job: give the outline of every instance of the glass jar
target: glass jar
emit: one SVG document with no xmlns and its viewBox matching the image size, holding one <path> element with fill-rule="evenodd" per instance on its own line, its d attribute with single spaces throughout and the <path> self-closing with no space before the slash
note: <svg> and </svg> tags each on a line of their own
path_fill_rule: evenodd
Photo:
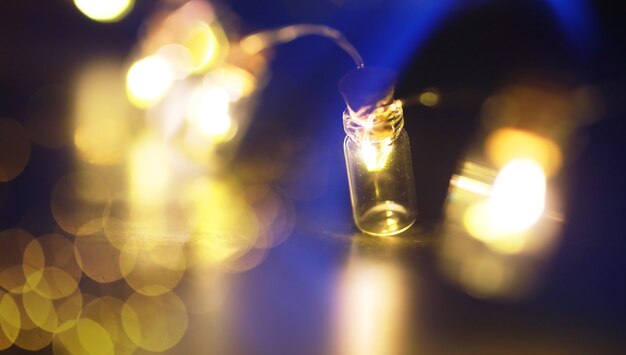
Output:
<svg viewBox="0 0 626 355">
<path fill-rule="evenodd" d="M 401 101 L 393 101 L 389 104 L 378 107 L 366 114 L 356 113 L 349 108 L 344 111 L 343 118 L 344 129 L 347 135 L 344 144 L 344 148 L 354 220 L 357 227 L 365 233 L 380 236 L 391 236 L 407 230 L 416 220 L 416 200 L 409 140 L 407 133 L 403 128 L 404 120 Z"/>
</svg>

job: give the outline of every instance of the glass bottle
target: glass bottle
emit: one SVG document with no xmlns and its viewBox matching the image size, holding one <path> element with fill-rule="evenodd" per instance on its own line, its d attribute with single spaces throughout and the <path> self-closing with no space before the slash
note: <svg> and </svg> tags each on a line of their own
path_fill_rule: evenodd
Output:
<svg viewBox="0 0 626 355">
<path fill-rule="evenodd" d="M 348 106 L 343 115 L 343 125 L 347 136 L 344 142 L 344 148 L 354 220 L 357 227 L 365 233 L 380 236 L 391 236 L 402 232 L 409 228 L 416 221 L 416 200 L 409 140 L 407 133 L 403 128 L 404 120 L 401 102 L 391 100 L 395 75 L 385 70 L 364 68 L 352 72 L 342 79 L 340 88 Z"/>
</svg>

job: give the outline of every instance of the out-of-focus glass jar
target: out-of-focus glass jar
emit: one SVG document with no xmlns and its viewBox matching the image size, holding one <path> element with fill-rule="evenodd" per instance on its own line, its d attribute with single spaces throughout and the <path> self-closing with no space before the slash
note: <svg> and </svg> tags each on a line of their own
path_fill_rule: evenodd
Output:
<svg viewBox="0 0 626 355">
<path fill-rule="evenodd" d="M 395 235 L 409 228 L 416 221 L 416 200 L 409 140 L 407 133 L 403 128 L 404 122 L 402 106 L 400 101 L 393 101 L 386 105 L 380 106 L 366 113 L 357 113 L 348 108 L 344 111 L 343 118 L 344 129 L 347 135 L 344 144 L 344 148 L 354 220 L 358 228 L 365 233 L 381 236 Z"/>
</svg>

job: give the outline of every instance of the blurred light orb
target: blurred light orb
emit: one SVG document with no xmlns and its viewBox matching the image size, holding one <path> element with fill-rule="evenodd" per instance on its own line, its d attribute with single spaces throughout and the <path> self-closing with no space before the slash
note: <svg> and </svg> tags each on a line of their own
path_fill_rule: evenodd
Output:
<svg viewBox="0 0 626 355">
<path fill-rule="evenodd" d="M 435 89 L 428 89 L 426 90 L 420 94 L 419 99 L 420 103 L 425 106 L 429 107 L 433 107 L 437 106 L 440 100 L 440 96 L 438 91 Z"/>
<path fill-rule="evenodd" d="M 188 49 L 191 56 L 192 64 L 195 72 L 203 72 L 217 64 L 222 57 L 228 52 L 228 42 L 224 33 L 220 26 L 216 24 L 211 26 L 200 21 L 195 27 L 190 30 L 182 41 L 182 45 Z"/>
<path fill-rule="evenodd" d="M 175 80 L 176 74 L 174 69 L 168 60 L 160 56 L 149 56 L 134 63 L 129 69 L 126 80 L 127 93 L 130 101 L 135 105 L 141 108 L 145 108 L 153 105 L 166 95 Z"/>
<path fill-rule="evenodd" d="M 467 209 L 464 216 L 464 226 L 473 237 L 486 243 L 491 247 L 501 252 L 508 253 L 518 253 L 525 247 L 529 235 L 527 231 L 540 219 L 545 207 L 546 183 L 546 176 L 544 171 L 538 163 L 528 159 L 515 159 L 506 164 L 501 170 L 497 176 L 488 199 L 474 204 Z"/>
<path fill-rule="evenodd" d="M 21 325 L 21 314 L 15 301 L 11 295 L 0 289 L 0 351 L 5 350 L 12 346 L 20 331 Z"/>
<path fill-rule="evenodd" d="M 530 159 L 516 159 L 505 165 L 496 178 L 489 202 L 489 210 L 490 220 L 496 225 L 499 230 L 508 231 L 520 231 L 530 228 L 540 217 L 545 207 L 546 177 L 544 172 L 540 165 Z"/>
<path fill-rule="evenodd" d="M 233 124 L 229 112 L 229 94 L 227 90 L 221 87 L 202 87 L 196 89 L 191 97 L 187 107 L 187 118 L 191 123 L 195 124 L 200 131 L 206 135 L 216 138 L 225 138 L 230 131 Z"/>
<path fill-rule="evenodd" d="M 134 5 L 134 0 L 74 0 L 76 7 L 86 16 L 94 21 L 103 22 L 115 22 L 120 20 L 127 15 Z"/>
</svg>

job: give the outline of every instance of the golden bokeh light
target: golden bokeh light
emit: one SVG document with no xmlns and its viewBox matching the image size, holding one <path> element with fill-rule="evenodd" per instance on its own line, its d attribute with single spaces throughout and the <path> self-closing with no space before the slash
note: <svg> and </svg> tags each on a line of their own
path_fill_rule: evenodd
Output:
<svg viewBox="0 0 626 355">
<path fill-rule="evenodd" d="M 134 5 L 134 0 L 74 0 L 75 6 L 87 17 L 95 21 L 107 23 L 110 22 L 115 22 L 120 20 L 128 14 Z"/>
<path fill-rule="evenodd" d="M 105 355 L 114 354 L 114 346 L 111 337 L 104 327 L 103 327 L 98 323 L 90 319 L 82 318 L 77 321 L 76 328 L 79 341 L 88 354 L 101 354 Z"/>
<path fill-rule="evenodd" d="M 12 119 L 0 118 L 0 183 L 10 181 L 17 177 L 25 168 L 29 160 L 31 144 L 28 136 L 21 124 L 17 121 Z"/>
<path fill-rule="evenodd" d="M 28 316 L 36 326 L 50 332 L 55 332 L 58 324 L 58 319 L 53 302 L 49 299 L 40 295 L 34 291 L 24 292 L 22 296 L 24 308 Z"/>
<path fill-rule="evenodd" d="M 112 118 L 107 120 L 83 122 L 78 124 L 74 136 L 74 142 L 81 158 L 85 161 L 92 164 L 105 165 L 117 163 L 121 161 L 130 137 L 129 136 L 128 123 L 124 120 L 125 117 Z"/>
<path fill-rule="evenodd" d="M 228 49 L 228 41 L 220 26 L 216 23 L 209 25 L 205 23 L 199 22 L 187 32 L 181 44 L 188 49 L 191 55 L 192 63 L 195 72 L 203 72 L 219 64 L 222 59 L 226 56 Z"/>
<path fill-rule="evenodd" d="M 83 309 L 84 303 L 84 299 L 81 291 L 78 287 L 75 292 L 66 298 L 54 301 L 58 321 L 58 325 L 55 331 L 55 333 L 61 332 L 75 326 L 77 320 Z"/>
<path fill-rule="evenodd" d="M 419 100 L 422 105 L 429 107 L 434 107 L 438 105 L 440 100 L 440 95 L 437 89 L 427 89 L 419 95 Z"/>
<path fill-rule="evenodd" d="M 36 271 L 28 277 L 29 286 L 38 294 L 46 298 L 55 300 L 66 297 L 74 292 L 78 286 L 78 280 L 69 273 L 57 267 L 47 267 L 43 269 Z"/>
<path fill-rule="evenodd" d="M 53 300 L 66 297 L 70 295 L 75 291 L 82 276 L 82 272 L 75 258 L 72 242 L 68 239 L 58 234 L 49 234 L 37 238 L 30 243 L 25 252 L 25 260 L 38 260 L 39 248 L 43 251 L 45 263 L 45 267 L 41 268 L 36 268 L 30 267 L 31 263 L 24 267 L 28 284 L 35 292 L 44 297 Z"/>
<path fill-rule="evenodd" d="M 151 206 L 157 208 L 164 200 L 167 195 L 170 170 L 168 165 L 170 152 L 166 148 L 164 143 L 150 137 L 146 137 L 139 139 L 132 149 L 129 159 L 129 175 L 130 189 L 131 193 L 130 198 L 131 203 L 137 205 L 142 208 L 147 208 Z"/>
<path fill-rule="evenodd" d="M 185 306 L 179 297 L 173 292 L 168 292 L 155 297 L 149 297 L 135 293 L 128 298 L 123 307 L 121 314 L 123 327 L 130 339 L 141 348 L 149 351 L 158 352 L 166 351 L 174 346 L 181 340 L 187 329 L 189 320 Z"/>
<path fill-rule="evenodd" d="M 155 246 L 156 243 L 143 242 L 134 240 L 129 240 L 124 247 L 119 258 L 120 269 L 128 285 L 138 293 L 149 296 L 154 296 L 161 295 L 170 291 L 175 288 L 182 278 L 185 271 L 186 263 L 185 255 L 181 252 L 182 246 L 169 242 L 161 242 L 159 246 Z M 172 253 L 167 253 L 169 249 Z"/>
<path fill-rule="evenodd" d="M 108 334 L 113 343 L 114 349 L 113 353 L 118 354 L 133 354 L 138 346 L 132 342 L 124 330 L 122 323 L 121 315 L 124 302 L 116 298 L 109 296 L 104 296 L 93 300 L 84 308 L 81 314 L 81 318 L 91 320 L 102 327 Z M 90 341 L 83 336 L 84 341 Z M 101 335 L 101 338 L 105 339 L 107 338 Z M 86 347 L 91 346 L 88 343 Z"/>
<path fill-rule="evenodd" d="M 89 223 L 94 223 L 98 224 L 97 228 L 93 227 L 88 224 L 85 228 L 79 230 L 74 241 L 74 248 L 77 262 L 86 276 L 99 283 L 107 283 L 119 280 L 124 276 L 120 268 L 120 252 L 107 238 L 102 227 L 102 223 L 99 219 Z"/>
<path fill-rule="evenodd" d="M 12 296 L 0 289 L 0 351 L 5 350 L 12 346 L 18 336 L 21 326 L 21 315 L 18 307 Z"/>
<path fill-rule="evenodd" d="M 122 66 L 117 60 L 104 58 L 88 62 L 78 73 L 74 91 L 74 141 L 79 157 L 90 164 L 107 165 L 118 163 L 122 160 L 127 150 L 131 136 L 130 127 L 130 106 L 124 93 L 124 75 Z"/>
<path fill-rule="evenodd" d="M 12 293 L 18 294 L 31 289 L 26 282 L 24 265 L 30 266 L 31 270 L 43 268 L 44 263 L 43 252 L 37 242 L 30 233 L 21 229 L 11 229 L 0 232 L 0 287 Z M 24 254 L 30 245 L 32 257 L 26 258 Z"/>
<path fill-rule="evenodd" d="M 37 327 L 30 329 L 21 329 L 18 336 L 15 341 L 14 344 L 23 349 L 31 351 L 37 351 L 41 350 L 50 345 L 55 334 L 52 333 Z"/>
<path fill-rule="evenodd" d="M 224 140 L 232 136 L 231 131 L 235 128 L 229 112 L 229 94 L 224 88 L 218 87 L 209 87 L 199 86 L 193 93 L 188 103 L 186 110 L 186 114 L 187 120 L 191 123 L 201 132 L 217 140 Z"/>
<path fill-rule="evenodd" d="M 146 57 L 137 61 L 129 68 L 126 79 L 126 90 L 129 100 L 138 107 L 143 108 L 149 107 L 153 105 L 163 98 L 168 92 L 173 84 L 176 74 L 174 69 L 168 60 L 160 56 L 155 55 Z"/>
</svg>

